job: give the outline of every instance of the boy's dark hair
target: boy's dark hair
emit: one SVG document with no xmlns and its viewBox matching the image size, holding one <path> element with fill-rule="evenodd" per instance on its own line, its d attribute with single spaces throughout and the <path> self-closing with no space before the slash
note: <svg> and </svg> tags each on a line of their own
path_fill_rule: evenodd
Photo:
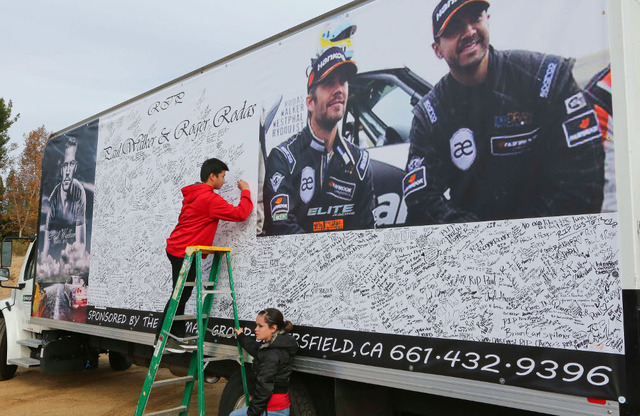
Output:
<svg viewBox="0 0 640 416">
<path fill-rule="evenodd" d="M 217 175 L 224 171 L 229 171 L 228 167 L 225 163 L 220 160 L 216 158 L 210 158 L 205 161 L 202 165 L 200 174 L 201 182 L 205 183 L 211 174 Z"/>
</svg>

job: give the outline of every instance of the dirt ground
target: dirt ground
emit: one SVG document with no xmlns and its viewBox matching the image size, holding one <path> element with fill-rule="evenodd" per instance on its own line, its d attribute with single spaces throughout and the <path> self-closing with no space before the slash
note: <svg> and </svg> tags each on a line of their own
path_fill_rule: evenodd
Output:
<svg viewBox="0 0 640 416">
<path fill-rule="evenodd" d="M 134 365 L 128 370 L 123 372 L 116 372 L 110 369 L 107 355 L 100 355 L 99 368 L 82 372 L 63 374 L 43 374 L 38 367 L 26 368 L 19 367 L 14 378 L 6 381 L 0 381 L 0 416 L 20 416 L 24 415 L 53 416 L 81 415 L 94 416 L 106 416 L 133 415 L 148 369 Z M 182 385 L 170 385 L 153 389 L 145 412 L 151 412 L 176 407 L 182 402 Z M 217 416 L 218 403 L 226 381 L 222 380 L 214 384 L 205 384 L 205 403 L 207 415 Z M 15 286 L 23 258 L 15 255 L 13 265 L 10 269 L 11 281 L 6 284 Z M 198 413 L 197 390 L 194 389 L 189 414 L 194 415 Z M 158 371 L 157 380 L 175 377 L 164 367 Z M 9 297 L 10 289 L 0 288 L 0 300 Z"/>
<path fill-rule="evenodd" d="M 0 381 L 0 416 L 17 416 L 22 415 L 63 416 L 71 415 L 104 416 L 133 415 L 148 368 L 132 365 L 128 371 L 116 372 L 110 369 L 107 355 L 101 355 L 98 369 L 76 373 L 62 374 L 42 374 L 38 368 L 19 368 L 14 378 L 6 381 Z M 145 412 L 157 411 L 178 406 L 182 398 L 182 385 L 170 385 L 153 389 Z M 222 380 L 214 384 L 205 384 L 205 406 L 207 415 L 217 416 L 218 404 L 225 382 Z M 198 414 L 197 392 L 194 388 L 189 414 L 193 415 Z M 167 369 L 162 368 L 158 371 L 157 380 L 175 377 Z"/>
</svg>

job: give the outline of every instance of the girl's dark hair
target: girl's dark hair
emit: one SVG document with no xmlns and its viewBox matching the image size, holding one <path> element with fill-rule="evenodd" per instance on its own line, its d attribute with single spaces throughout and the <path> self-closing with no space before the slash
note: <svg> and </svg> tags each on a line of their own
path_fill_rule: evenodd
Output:
<svg viewBox="0 0 640 416">
<path fill-rule="evenodd" d="M 276 324 L 278 330 L 283 330 L 286 332 L 291 332 L 293 328 L 293 324 L 289 321 L 285 321 L 282 313 L 278 309 L 272 308 L 266 308 L 258 313 L 259 316 L 263 316 L 263 318 L 269 327 Z"/>
</svg>

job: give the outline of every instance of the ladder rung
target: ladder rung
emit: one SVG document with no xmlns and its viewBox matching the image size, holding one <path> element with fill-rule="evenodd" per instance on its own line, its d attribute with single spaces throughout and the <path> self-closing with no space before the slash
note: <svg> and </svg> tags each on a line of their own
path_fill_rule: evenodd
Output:
<svg viewBox="0 0 640 416">
<path fill-rule="evenodd" d="M 217 252 L 220 253 L 227 252 L 231 253 L 231 249 L 228 247 L 203 246 L 202 246 L 190 246 L 185 249 L 185 254 L 190 255 L 197 251 L 201 251 L 204 254 L 213 254 Z"/>
<path fill-rule="evenodd" d="M 185 282 L 184 286 L 187 287 L 195 287 L 196 283 L 197 282 Z M 215 282 L 202 282 L 202 285 L 205 286 L 211 286 L 215 284 Z"/>
<path fill-rule="evenodd" d="M 203 290 L 203 292 L 202 293 L 206 295 L 211 294 L 232 294 L 232 291 L 228 289 L 223 289 L 221 290 Z"/>
<path fill-rule="evenodd" d="M 192 320 L 196 319 L 196 315 L 177 315 L 175 316 L 174 317 L 174 321 L 185 320 Z M 203 314 L 202 317 L 202 319 L 206 319 L 208 316 L 208 314 Z"/>
<path fill-rule="evenodd" d="M 155 381 L 152 385 L 152 387 L 157 387 L 169 385 L 176 384 L 186 383 L 193 380 L 193 376 L 183 376 L 185 377 L 180 377 L 167 379 L 158 381 Z"/>
<path fill-rule="evenodd" d="M 173 414 L 180 413 L 187 410 L 187 406 L 179 406 L 174 408 L 173 408 L 150 413 L 146 413 L 142 416 L 160 416 L 169 415 Z"/>
<path fill-rule="evenodd" d="M 229 360 L 238 361 L 240 356 L 236 355 L 222 355 L 224 356 L 208 357 L 203 358 L 203 363 L 214 362 L 214 361 Z"/>
</svg>

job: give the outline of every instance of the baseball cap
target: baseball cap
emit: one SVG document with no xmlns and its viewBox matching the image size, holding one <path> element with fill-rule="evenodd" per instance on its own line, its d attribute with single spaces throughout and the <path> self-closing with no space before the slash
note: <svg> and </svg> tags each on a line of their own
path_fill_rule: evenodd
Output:
<svg viewBox="0 0 640 416">
<path fill-rule="evenodd" d="M 357 65 L 351 60 L 346 58 L 344 51 L 340 48 L 336 47 L 332 47 L 323 52 L 312 64 L 310 74 L 309 72 L 307 88 L 309 93 L 311 88 L 319 83 L 329 75 L 333 71 L 342 66 L 347 72 L 348 79 L 357 73 Z"/>
<path fill-rule="evenodd" d="M 490 4 L 489 1 L 483 0 L 441 0 L 440 2 L 434 10 L 432 16 L 434 40 L 440 37 L 453 16 L 463 7 L 473 3 L 477 3 L 484 4 L 488 8 Z"/>
</svg>

